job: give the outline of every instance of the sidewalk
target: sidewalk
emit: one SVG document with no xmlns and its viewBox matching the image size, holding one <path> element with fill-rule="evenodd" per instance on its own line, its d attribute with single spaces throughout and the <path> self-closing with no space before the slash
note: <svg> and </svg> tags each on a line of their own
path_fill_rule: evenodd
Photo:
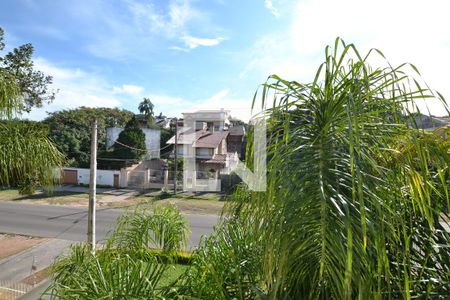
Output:
<svg viewBox="0 0 450 300">
<path fill-rule="evenodd" d="M 131 197 L 138 195 L 139 191 L 131 189 L 124 188 L 120 189 L 110 188 L 96 188 L 97 195 L 102 195 L 101 201 L 105 203 L 112 202 L 118 202 L 123 201 Z M 54 191 L 70 192 L 77 193 L 89 193 L 89 187 L 72 185 L 61 185 L 54 188 Z"/>
<path fill-rule="evenodd" d="M 73 242 L 71 241 L 56 239 L 52 239 L 50 240 L 12 256 L 0 260 L 0 281 L 18 282 L 34 273 L 46 268 L 52 264 L 64 250 L 68 249 Z"/>
</svg>

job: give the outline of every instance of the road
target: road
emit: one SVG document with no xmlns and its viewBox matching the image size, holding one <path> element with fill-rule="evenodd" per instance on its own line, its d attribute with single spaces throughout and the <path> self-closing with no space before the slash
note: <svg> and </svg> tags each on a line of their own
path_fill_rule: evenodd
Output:
<svg viewBox="0 0 450 300">
<path fill-rule="evenodd" d="M 85 241 L 87 229 L 87 208 L 80 208 L 61 206 L 45 205 L 25 204 L 9 202 L 0 202 L 0 233 L 6 233 L 45 237 L 74 241 Z M 211 233 L 214 225 L 218 222 L 218 216 L 210 215 L 186 215 L 189 219 L 191 232 L 190 239 L 187 246 L 192 249 L 198 244 L 202 235 L 207 235 Z M 97 240 L 104 239 L 113 229 L 116 219 L 126 211 L 108 208 L 99 208 L 96 213 L 96 229 Z"/>
</svg>

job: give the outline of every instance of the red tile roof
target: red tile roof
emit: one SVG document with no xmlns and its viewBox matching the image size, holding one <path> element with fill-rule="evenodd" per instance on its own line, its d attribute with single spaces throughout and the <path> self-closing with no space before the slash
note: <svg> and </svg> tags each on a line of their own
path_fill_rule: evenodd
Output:
<svg viewBox="0 0 450 300">
<path fill-rule="evenodd" d="M 221 131 L 219 132 L 209 132 L 206 134 L 199 137 L 194 144 L 193 147 L 198 148 L 214 148 L 218 147 L 221 142 L 228 136 L 229 132 L 225 131 Z"/>
</svg>

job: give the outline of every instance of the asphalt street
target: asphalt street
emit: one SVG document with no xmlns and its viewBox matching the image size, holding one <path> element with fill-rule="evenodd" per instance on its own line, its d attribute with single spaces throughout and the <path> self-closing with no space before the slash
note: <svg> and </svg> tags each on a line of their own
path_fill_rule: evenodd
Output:
<svg viewBox="0 0 450 300">
<path fill-rule="evenodd" d="M 54 238 L 73 241 L 85 241 L 87 238 L 87 208 L 79 208 L 62 206 L 46 205 L 25 204 L 9 202 L 0 202 L 0 233 L 5 233 Z M 190 248 L 197 246 L 202 235 L 209 235 L 220 217 L 213 215 L 187 215 L 190 222 L 191 235 L 187 246 Z M 97 240 L 103 239 L 113 230 L 116 219 L 126 212 L 124 210 L 105 208 L 100 208 L 96 210 L 96 230 Z"/>
</svg>

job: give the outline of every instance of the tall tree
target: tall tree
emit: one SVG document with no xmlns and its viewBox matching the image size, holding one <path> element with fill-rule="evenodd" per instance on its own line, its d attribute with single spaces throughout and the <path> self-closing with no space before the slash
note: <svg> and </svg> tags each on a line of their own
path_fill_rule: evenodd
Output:
<svg viewBox="0 0 450 300">
<path fill-rule="evenodd" d="M 0 167 L 0 186 L 11 186 L 18 187 L 21 193 L 26 194 L 32 194 L 37 186 L 49 186 L 57 182 L 54 173 L 55 168 L 62 166 L 64 160 L 64 156 L 57 148 L 47 136 L 47 130 L 41 126 L 28 122 L 21 122 L 20 120 L 14 119 L 23 104 L 20 89 L 15 79 L 11 74 L 0 69 Z"/>
<path fill-rule="evenodd" d="M 134 116 L 126 125 L 123 131 L 119 135 L 118 139 L 114 145 L 114 157 L 124 159 L 133 159 L 138 160 L 143 158 L 146 152 L 145 137 L 144 133 L 140 127 L 138 122 Z"/>
<path fill-rule="evenodd" d="M 13 77 L 19 89 L 19 93 L 23 99 L 21 103 L 20 111 L 30 112 L 32 107 L 41 107 L 45 103 L 49 103 L 53 101 L 55 97 L 55 92 L 49 90 L 49 86 L 52 82 L 53 78 L 40 71 L 34 69 L 34 64 L 32 60 L 32 56 L 34 51 L 32 44 L 27 43 L 7 53 L 4 57 L 0 57 L 0 69 L 6 73 Z M 4 32 L 2 28 L 0 28 L 0 51 L 4 49 Z"/>
<path fill-rule="evenodd" d="M 154 105 L 149 98 L 143 98 L 143 101 L 139 104 L 138 108 L 141 114 L 142 112 L 148 124 L 146 125 L 151 126 L 153 123 L 154 117 L 154 113 L 153 108 L 154 110 Z"/>
</svg>

